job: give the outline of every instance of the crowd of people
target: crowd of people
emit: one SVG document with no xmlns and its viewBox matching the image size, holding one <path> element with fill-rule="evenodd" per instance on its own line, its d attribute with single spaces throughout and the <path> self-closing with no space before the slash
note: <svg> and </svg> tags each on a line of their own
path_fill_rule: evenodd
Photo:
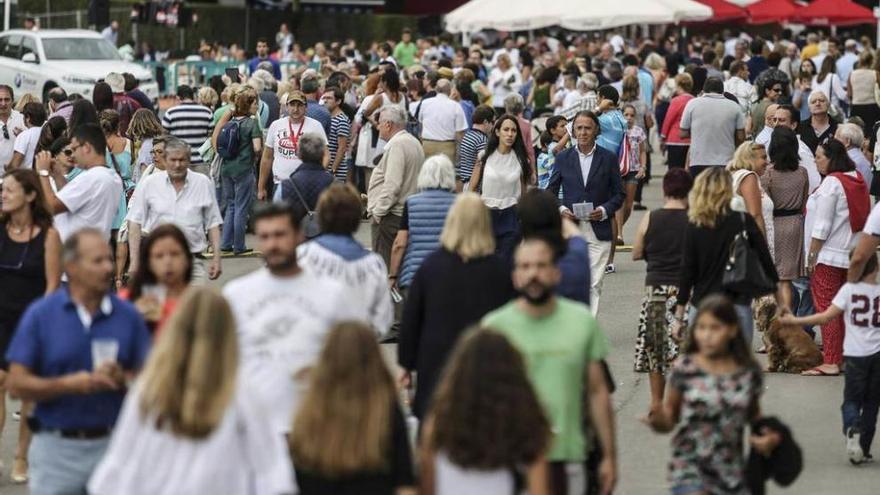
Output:
<svg viewBox="0 0 880 495">
<path fill-rule="evenodd" d="M 869 461 L 880 399 L 880 290 L 877 285 L 880 209 L 871 210 L 871 197 L 880 195 L 873 171 L 880 114 L 880 59 L 867 41 L 784 32 L 775 40 L 734 36 L 626 40 L 619 35 L 512 38 L 455 46 L 447 35 L 378 43 L 362 54 L 353 43 L 317 44 L 305 54 L 284 25 L 273 43 L 261 38 L 240 71 L 177 87 L 171 104 L 149 100 L 130 74 L 108 73 L 88 98 L 54 87 L 45 102 L 0 84 L 2 199 L 0 239 L 0 385 L 21 403 L 18 443 L 10 477 L 36 495 L 66 493 L 457 494 L 610 494 L 621 476 L 618 467 L 608 340 L 599 313 L 603 286 L 634 210 L 645 210 L 644 189 L 662 175 L 663 205 L 642 215 L 631 242 L 633 259 L 647 262 L 644 295 L 637 326 L 634 369 L 650 375 L 650 406 L 643 421 L 656 432 L 674 432 L 668 482 L 673 494 L 760 493 L 771 471 L 778 483 L 791 484 L 799 469 L 792 433 L 780 420 L 761 415 L 762 372 L 756 333 L 770 331 L 760 306 L 814 343 L 818 325 L 823 359 L 802 372 L 807 376 L 845 375 L 843 422 L 847 458 L 855 466 Z M 215 291 L 205 286 L 222 275 L 225 256 L 258 256 L 263 266 Z M 397 377 L 384 361 L 379 343 L 396 342 Z M 290 70 L 282 75 L 279 59 L 314 62 Z M 371 246 L 361 245 L 355 234 L 369 223 Z"/>
</svg>

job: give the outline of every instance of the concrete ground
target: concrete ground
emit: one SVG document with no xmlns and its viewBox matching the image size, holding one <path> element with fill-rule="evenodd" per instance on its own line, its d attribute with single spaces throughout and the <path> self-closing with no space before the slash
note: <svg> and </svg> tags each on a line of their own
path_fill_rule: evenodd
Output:
<svg viewBox="0 0 880 495">
<path fill-rule="evenodd" d="M 647 411 L 649 399 L 647 375 L 634 373 L 632 369 L 633 355 L 644 277 L 644 263 L 631 261 L 629 253 L 621 253 L 616 259 L 617 273 L 607 277 L 599 315 L 600 324 L 610 340 L 611 352 L 608 360 L 617 385 L 617 391 L 614 395 L 616 415 L 620 479 L 616 493 L 628 495 L 653 495 L 667 492 L 666 467 L 670 454 L 669 437 L 656 435 L 638 420 Z M 806 377 L 778 374 L 765 374 L 765 388 L 762 403 L 763 413 L 777 416 L 790 425 L 804 452 L 805 468 L 797 482 L 785 491 L 770 483 L 768 494 L 788 493 L 802 495 L 844 494 L 849 495 L 875 495 L 880 493 L 880 462 L 856 468 L 849 465 L 846 458 L 840 420 L 839 406 L 842 399 L 843 377 Z M 9 485 L 8 472 L 11 467 L 18 423 L 11 418 L 12 411 L 17 410 L 17 403 L 10 401 L 6 421 L 6 434 L 0 442 L 0 459 L 6 466 L 0 475 L 0 495 L 26 495 L 26 487 Z M 224 273 L 217 286 L 260 265 L 258 259 L 228 259 L 224 261 Z M 661 205 L 659 176 L 646 191 L 645 204 L 652 208 Z M 630 243 L 642 213 L 636 211 L 625 229 L 625 240 Z M 368 244 L 368 225 L 364 224 L 357 237 Z M 385 350 L 393 356 L 393 347 Z M 666 167 L 657 167 L 661 173 Z"/>
</svg>

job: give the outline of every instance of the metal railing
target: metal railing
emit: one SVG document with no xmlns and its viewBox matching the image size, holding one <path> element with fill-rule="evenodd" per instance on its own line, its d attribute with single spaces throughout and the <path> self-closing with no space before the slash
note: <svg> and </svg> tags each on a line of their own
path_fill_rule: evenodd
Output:
<svg viewBox="0 0 880 495">
<path fill-rule="evenodd" d="M 246 62 L 231 61 L 227 62 L 207 61 L 191 61 L 182 60 L 178 61 L 146 62 L 138 62 L 152 71 L 157 80 L 165 80 L 164 88 L 160 87 L 162 95 L 175 94 L 179 85 L 199 86 L 205 84 L 211 77 L 224 74 L 227 68 L 234 68 L 243 74 L 248 75 Z M 300 61 L 282 61 L 278 63 L 281 67 L 282 81 L 287 81 L 290 77 L 291 73 L 303 65 Z M 317 63 L 308 63 L 309 68 L 318 69 L 321 65 Z M 159 71 L 163 71 L 160 77 Z"/>
</svg>

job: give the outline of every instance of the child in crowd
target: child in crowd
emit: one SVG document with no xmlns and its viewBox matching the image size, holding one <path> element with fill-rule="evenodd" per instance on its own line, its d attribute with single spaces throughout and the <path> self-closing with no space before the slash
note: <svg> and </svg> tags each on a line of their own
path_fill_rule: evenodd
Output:
<svg viewBox="0 0 880 495">
<path fill-rule="evenodd" d="M 568 121 L 562 116 L 551 116 L 546 123 L 546 130 L 542 133 L 540 138 L 541 152 L 538 157 L 537 162 L 538 184 L 539 188 L 546 189 L 549 183 L 549 180 L 553 172 L 553 168 L 557 152 L 555 151 L 560 141 L 567 133 L 566 125 Z"/>
<path fill-rule="evenodd" d="M 734 305 L 723 295 L 705 297 L 700 304 L 685 347 L 687 353 L 674 364 L 668 376 L 669 383 L 664 408 L 651 413 L 644 421 L 655 431 L 664 433 L 676 430 L 672 442 L 672 458 L 669 465 L 669 475 L 673 494 L 710 493 L 742 494 L 749 493 L 746 487 L 745 460 L 743 453 L 743 433 L 746 425 L 760 418 L 759 400 L 762 389 L 761 369 L 754 360 L 744 337 Z M 752 432 L 750 442 L 753 449 L 767 456 L 781 440 L 778 433 L 765 430 L 758 434 Z"/>
<path fill-rule="evenodd" d="M 844 314 L 845 330 L 843 347 L 845 372 L 844 398 L 841 410 L 848 457 L 853 466 L 873 460 L 870 449 L 876 426 L 880 401 L 880 285 L 877 281 L 878 263 L 876 254 L 868 258 L 858 283 L 845 283 L 837 293 L 831 304 L 824 312 L 804 317 L 782 316 L 779 321 L 786 324 L 801 325 L 822 325 Z"/>
<path fill-rule="evenodd" d="M 645 175 L 645 165 L 647 161 L 647 137 L 642 123 L 637 122 L 637 110 L 633 104 L 624 104 L 622 108 L 623 115 L 628 127 L 624 139 L 622 151 L 625 162 L 621 162 L 621 171 L 625 194 L 625 199 L 621 208 L 615 214 L 615 227 L 616 239 L 612 246 L 610 257 L 606 269 L 606 273 L 615 273 L 614 259 L 617 245 L 623 245 L 623 229 L 632 212 L 638 183 Z"/>
</svg>

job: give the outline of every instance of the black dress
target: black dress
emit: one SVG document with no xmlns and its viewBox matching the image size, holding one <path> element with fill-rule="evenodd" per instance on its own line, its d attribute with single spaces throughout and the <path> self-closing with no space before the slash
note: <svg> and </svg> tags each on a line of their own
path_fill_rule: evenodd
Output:
<svg viewBox="0 0 880 495">
<path fill-rule="evenodd" d="M 395 403 L 392 410 L 391 441 L 387 454 L 388 469 L 378 472 L 364 472 L 337 478 L 332 478 L 300 468 L 296 466 L 296 459 L 293 459 L 295 473 L 300 495 L 394 495 L 398 487 L 415 487 L 415 480 L 408 434 L 405 420 L 399 406 Z"/>
<path fill-rule="evenodd" d="M 417 271 L 409 290 L 401 322 L 401 332 L 398 349 L 398 362 L 404 369 L 417 371 L 417 384 L 412 413 L 420 418 L 424 418 L 432 394 L 449 354 L 462 332 L 470 326 L 479 322 L 485 314 L 503 305 L 515 296 L 509 267 L 498 256 L 493 255 L 465 262 L 458 255 L 441 248 L 428 256 Z"/>
<path fill-rule="evenodd" d="M 20 318 L 30 303 L 44 294 L 46 287 L 45 260 L 45 229 L 28 242 L 20 243 L 13 241 L 9 236 L 5 224 L 0 224 L 0 353 L 0 364 L 4 370 L 9 368 L 5 358 L 6 352 Z"/>
</svg>

